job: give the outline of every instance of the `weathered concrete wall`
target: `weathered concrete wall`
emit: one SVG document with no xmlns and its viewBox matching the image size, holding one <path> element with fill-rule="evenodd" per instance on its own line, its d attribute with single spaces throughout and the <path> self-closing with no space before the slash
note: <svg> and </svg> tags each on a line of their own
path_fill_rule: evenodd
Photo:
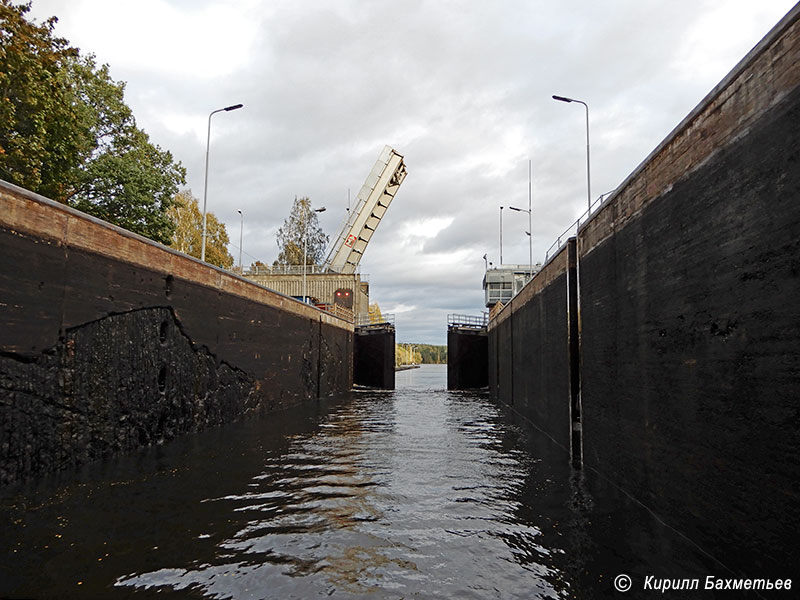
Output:
<svg viewBox="0 0 800 600">
<path fill-rule="evenodd" d="M 569 452 L 571 424 L 570 407 L 570 337 L 568 303 L 568 283 L 570 250 L 574 254 L 575 240 L 571 240 L 489 324 L 489 372 L 494 371 L 494 383 L 490 389 L 495 398 L 509 405 Z"/>
<path fill-rule="evenodd" d="M 484 388 L 488 385 L 488 336 L 485 328 L 479 329 L 466 327 L 450 326 L 448 330 L 447 345 L 447 390 L 458 390 Z"/>
<path fill-rule="evenodd" d="M 353 329 L 348 323 L 124 231 L 9 185 L 0 183 L 0 464 L 0 481 L 7 483 L 35 473 L 66 468 L 121 450 L 166 440 L 180 434 L 227 422 L 248 413 L 262 412 L 351 388 Z"/>
<path fill-rule="evenodd" d="M 393 325 L 369 326 L 356 328 L 354 355 L 354 383 L 375 388 L 395 390 L 395 329 Z"/>
<path fill-rule="evenodd" d="M 689 173 L 660 190 L 632 216 L 625 214 L 625 193 L 603 210 L 604 229 L 594 225 L 581 240 L 581 268 L 584 435 L 586 464 L 604 472 L 714 555 L 734 557 L 746 547 L 749 572 L 778 574 L 787 563 L 786 548 L 798 548 L 791 533 L 800 527 L 798 482 L 800 370 L 800 88 L 795 88 L 762 114 Z M 773 94 L 752 85 L 753 77 L 745 85 L 751 95 Z M 727 119 L 734 119 L 738 103 L 730 97 Z M 648 168 L 648 175 L 661 176 L 656 163 Z M 715 101 L 708 110 L 719 112 Z"/>
<path fill-rule="evenodd" d="M 578 233 L 578 245 L 581 335 L 580 373 L 584 463 L 706 551 L 729 572 L 754 577 L 785 577 L 800 558 L 794 534 L 800 527 L 800 462 L 800 419 L 800 74 L 800 7 L 796 7 L 676 129 L 620 187 L 616 193 Z M 498 317 L 496 349 L 510 342 L 515 351 L 537 344 L 533 330 L 505 332 Z M 514 407 L 519 405 L 517 391 L 526 384 L 514 378 Z M 503 400 L 503 370 L 496 384 Z M 505 321 L 520 319 L 512 309 Z"/>
<path fill-rule="evenodd" d="M 363 281 L 360 274 L 327 273 L 321 274 L 314 274 L 308 273 L 306 277 L 306 295 L 324 304 L 333 304 L 337 302 L 336 294 L 337 290 L 344 289 L 351 290 L 353 295 L 351 309 L 355 315 L 367 315 L 369 304 L 369 281 Z M 303 278 L 301 274 L 255 273 L 246 274 L 246 278 L 268 288 L 293 297 L 303 297 Z"/>
</svg>

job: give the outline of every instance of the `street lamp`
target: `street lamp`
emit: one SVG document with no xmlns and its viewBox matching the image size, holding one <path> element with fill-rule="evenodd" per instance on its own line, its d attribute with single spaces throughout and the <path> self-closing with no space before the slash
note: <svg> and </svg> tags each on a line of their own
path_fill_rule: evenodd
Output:
<svg viewBox="0 0 800 600">
<path fill-rule="evenodd" d="M 302 282 L 303 292 L 303 303 L 307 302 L 306 272 L 307 268 L 307 246 L 308 224 L 309 219 L 306 219 L 304 231 L 304 240 L 303 265 L 303 278 Z M 322 207 L 318 209 L 313 209 L 313 212 L 320 213 L 326 211 L 326 207 Z"/>
<path fill-rule="evenodd" d="M 242 256 L 242 250 L 243 228 L 243 214 L 241 210 L 236 211 L 240 214 L 240 242 L 239 247 L 240 251 L 239 256 L 239 261 L 240 275 L 244 276 L 243 275 Z"/>
<path fill-rule="evenodd" d="M 555 100 L 570 103 L 574 102 L 581 104 L 585 107 L 586 119 L 586 138 L 587 160 L 587 186 L 588 208 L 588 214 L 591 214 L 591 189 L 590 166 L 590 155 L 589 132 L 589 114 L 588 105 L 583 101 L 566 97 L 555 95 L 551 96 Z"/>
<path fill-rule="evenodd" d="M 209 153 L 210 143 L 211 117 L 215 114 L 223 111 L 227 112 L 239 109 L 243 107 L 243 104 L 239 104 L 233 105 L 220 109 L 215 110 L 210 113 L 208 119 L 207 150 L 206 149 L 205 172 L 204 193 L 203 204 L 203 226 L 201 250 L 201 260 L 205 262 L 205 256 L 207 232 L 207 216 L 206 212 L 207 206 L 207 187 L 208 175 Z"/>
<path fill-rule="evenodd" d="M 528 210 L 512 207 L 508 207 L 512 210 L 520 212 L 527 212 L 529 216 L 529 231 L 525 233 L 529 236 L 529 281 L 533 276 L 532 247 L 532 162 L 529 158 L 529 205 Z"/>
<path fill-rule="evenodd" d="M 529 237 L 529 279 L 533 277 L 532 249 L 532 236 L 531 217 L 533 211 L 510 206 L 509 209 L 519 212 L 523 212 L 528 213 L 529 217 L 529 230 L 531 231 L 526 232 Z"/>
<path fill-rule="evenodd" d="M 499 262 L 501 269 L 503 264 L 503 210 L 504 206 L 500 206 L 500 262 Z"/>
</svg>

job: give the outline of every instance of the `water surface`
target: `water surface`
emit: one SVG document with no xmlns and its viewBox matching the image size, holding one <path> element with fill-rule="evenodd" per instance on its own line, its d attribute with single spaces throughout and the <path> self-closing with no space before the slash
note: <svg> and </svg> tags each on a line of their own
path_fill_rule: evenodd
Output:
<svg viewBox="0 0 800 600">
<path fill-rule="evenodd" d="M 195 597 L 242 599 L 338 597 L 355 598 L 598 598 L 612 596 L 611 581 L 618 572 L 649 572 L 662 567 L 685 576 L 703 570 L 705 558 L 643 510 L 606 486 L 586 482 L 568 467 L 568 454 L 519 416 L 496 407 L 484 393 L 446 392 L 446 367 L 433 365 L 398 373 L 396 392 L 364 391 L 196 435 L 67 474 L 3 491 L 1 512 L 3 532 L 0 551 L 10 558 L 0 566 L 0 597 L 86 598 Z"/>
</svg>

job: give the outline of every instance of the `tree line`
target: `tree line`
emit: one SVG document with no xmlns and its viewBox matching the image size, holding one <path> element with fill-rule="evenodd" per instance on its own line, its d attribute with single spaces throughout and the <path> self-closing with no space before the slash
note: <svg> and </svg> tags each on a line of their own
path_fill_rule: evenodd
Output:
<svg viewBox="0 0 800 600">
<path fill-rule="evenodd" d="M 441 345 L 417 344 L 399 343 L 395 345 L 395 364 L 399 365 L 414 364 L 446 364 L 447 358 L 447 345 Z"/>
<path fill-rule="evenodd" d="M 0 178 L 193 256 L 200 258 L 203 226 L 198 200 L 186 188 L 186 168 L 168 151 L 150 141 L 148 134 L 137 125 L 132 109 L 124 101 L 125 82 L 112 80 L 108 64 L 98 65 L 93 54 L 85 54 L 54 33 L 57 17 L 37 23 L 27 17 L 32 4 L 0 0 Z M 305 238 L 307 262 L 318 262 L 329 238 L 322 232 L 308 198 L 295 199 L 290 216 L 278 232 L 279 264 L 301 264 Z M 207 213 L 206 262 L 228 269 L 234 265 L 233 256 L 228 252 L 229 237 L 224 224 L 212 213 Z"/>
<path fill-rule="evenodd" d="M 174 196 L 185 182 L 185 169 L 169 152 L 152 143 L 146 133 L 137 125 L 131 109 L 124 102 L 124 83 L 111 80 L 108 65 L 98 65 L 93 54 L 83 55 L 66 40 L 54 35 L 56 16 L 38 24 L 26 18 L 31 4 L 14 5 L 10 0 L 0 0 L 0 178 L 165 244 L 169 244 L 176 227 L 166 211 L 174 204 Z"/>
</svg>

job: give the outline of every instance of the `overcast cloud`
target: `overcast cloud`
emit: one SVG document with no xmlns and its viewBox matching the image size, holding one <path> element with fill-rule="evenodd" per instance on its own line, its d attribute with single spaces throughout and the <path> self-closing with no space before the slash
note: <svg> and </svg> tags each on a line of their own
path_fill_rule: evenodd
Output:
<svg viewBox="0 0 800 600">
<path fill-rule="evenodd" d="M 239 209 L 244 213 L 244 262 L 273 262 L 278 252 L 274 236 L 296 196 L 310 196 L 314 207 L 327 207 L 319 221 L 333 239 L 345 215 L 349 190 L 354 199 L 385 143 L 404 155 L 409 173 L 362 259 L 362 273 L 370 275 L 372 301 L 396 316 L 398 342 L 445 343 L 447 313 L 481 314 L 484 253 L 499 264 L 499 205 L 528 207 L 528 159 L 533 165 L 533 254 L 535 263 L 586 207 L 584 107 L 552 101 L 553 93 L 578 98 L 590 106 L 593 197 L 616 187 L 795 3 L 791 0 L 477 1 L 362 1 L 33 0 L 33 16 L 39 20 L 55 14 L 59 19 L 57 33 L 110 66 L 113 79 L 127 81 L 126 98 L 142 128 L 188 168 L 188 188 L 202 198 L 207 118 L 211 110 L 242 102 L 245 108 L 213 117 L 207 208 L 227 224 L 230 237 L 239 246 Z M 504 263 L 528 264 L 527 214 L 504 211 Z"/>
</svg>

